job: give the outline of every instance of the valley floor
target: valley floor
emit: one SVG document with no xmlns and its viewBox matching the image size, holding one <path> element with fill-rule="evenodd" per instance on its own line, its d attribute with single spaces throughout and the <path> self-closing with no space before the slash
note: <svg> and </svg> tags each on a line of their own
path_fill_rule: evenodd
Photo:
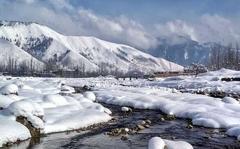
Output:
<svg viewBox="0 0 240 149">
<path fill-rule="evenodd" d="M 157 78 L 153 80 L 138 79 L 132 80 L 118 80 L 112 77 L 84 78 L 24 78 L 0 77 L 0 108 L 0 146 L 5 146 L 11 143 L 31 138 L 35 134 L 44 135 L 57 132 L 61 132 L 87 128 L 89 130 L 93 129 L 92 126 L 98 124 L 107 124 L 106 127 L 111 127 L 109 125 L 116 118 L 114 109 L 107 105 L 115 105 L 119 110 L 122 106 L 122 114 L 131 114 L 133 109 L 146 113 L 146 110 L 154 110 L 162 113 L 162 117 L 153 112 L 152 115 L 145 115 L 143 119 L 151 119 L 156 124 L 137 124 L 131 127 L 124 125 L 117 129 L 117 135 L 126 136 L 140 132 L 145 128 L 150 129 L 161 130 L 161 121 L 169 120 L 178 122 L 180 117 L 186 120 L 185 124 L 188 129 L 199 130 L 201 131 L 212 130 L 223 132 L 221 139 L 226 138 L 226 140 L 233 136 L 240 140 L 240 105 L 238 99 L 238 94 L 240 90 L 240 82 L 236 81 L 222 81 L 222 78 L 235 78 L 240 76 L 240 72 L 223 69 L 213 72 L 208 72 L 197 77 L 193 76 L 182 76 L 163 78 Z M 190 144 L 183 141 L 188 141 L 195 147 L 200 147 L 192 140 L 186 139 L 184 134 L 181 139 L 180 137 L 171 132 L 172 138 L 166 137 L 166 131 L 160 132 L 155 135 L 161 137 L 153 138 L 149 141 L 148 147 L 152 149 L 159 145 L 178 148 L 182 145 L 182 148 L 193 148 Z M 108 130 L 112 136 L 116 130 L 113 128 Z M 219 139 L 210 136 L 206 141 L 213 139 Z M 178 134 L 180 130 L 176 128 L 176 134 Z M 24 125 L 19 122 L 25 121 Z M 220 98 L 215 98 L 215 95 L 219 96 Z M 240 146 L 236 142 L 235 146 Z M 105 136 L 110 134 L 101 134 Z M 85 91 L 89 89 L 92 91 Z M 223 95 L 227 97 L 220 97 Z"/>
</svg>

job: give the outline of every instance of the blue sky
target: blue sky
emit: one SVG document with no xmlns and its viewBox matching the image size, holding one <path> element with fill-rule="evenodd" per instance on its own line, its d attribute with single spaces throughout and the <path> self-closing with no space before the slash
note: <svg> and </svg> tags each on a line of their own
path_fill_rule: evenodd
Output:
<svg viewBox="0 0 240 149">
<path fill-rule="evenodd" d="M 240 42 L 240 33 L 239 29 L 240 23 L 240 0 L 0 0 L 0 19 L 2 20 L 33 21 L 47 26 L 63 34 L 69 35 L 93 36 L 113 42 L 126 44 L 143 49 L 155 48 L 159 43 L 159 38 L 164 38 L 175 39 L 176 36 L 183 36 L 199 42 L 223 42 L 227 44 L 230 42 Z"/>
<path fill-rule="evenodd" d="M 179 19 L 194 20 L 195 18 L 207 13 L 210 14 L 217 14 L 228 17 L 234 17 L 239 16 L 240 10 L 240 0 L 71 0 L 70 2 L 77 7 L 82 7 L 93 10 L 98 13 L 105 15 L 111 15 L 115 16 L 123 14 L 138 20 L 145 23 L 150 22 L 167 21 L 175 19 Z"/>
</svg>

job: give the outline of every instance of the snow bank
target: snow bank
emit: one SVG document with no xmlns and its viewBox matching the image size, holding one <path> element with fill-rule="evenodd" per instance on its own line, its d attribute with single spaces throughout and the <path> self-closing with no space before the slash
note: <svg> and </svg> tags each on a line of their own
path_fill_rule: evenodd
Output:
<svg viewBox="0 0 240 149">
<path fill-rule="evenodd" d="M 28 130 L 23 124 L 21 124 L 15 121 L 21 118 L 25 118 L 29 121 L 32 126 L 44 134 L 49 133 L 72 130 L 78 129 L 85 128 L 92 125 L 109 121 L 111 118 L 111 111 L 100 104 L 93 102 L 97 99 L 93 92 L 87 92 L 83 94 L 71 94 L 76 91 L 72 87 L 65 85 L 59 84 L 60 80 L 56 79 L 26 78 L 12 78 L 8 80 L 0 77 L 0 107 L 5 109 L 0 110 L 0 146 L 9 142 L 15 142 L 18 140 L 24 140 L 31 137 L 32 131 Z M 68 93 L 66 94 L 58 94 L 60 93 Z M 16 95 L 14 94 L 19 93 Z"/>
<path fill-rule="evenodd" d="M 12 120 L 11 120 L 4 118 L 0 118 L 0 147 L 1 147 L 5 144 L 12 142 L 15 142 L 25 140 L 31 137 L 29 130 L 24 126 L 19 123 Z"/>
<path fill-rule="evenodd" d="M 9 105 L 8 109 L 11 113 L 17 117 L 19 116 L 26 117 L 29 122 L 35 127 L 33 128 L 38 128 L 42 129 L 44 128 L 44 124 L 42 120 L 38 117 L 40 117 L 44 116 L 44 111 L 42 107 L 40 107 L 40 105 L 36 103 L 28 101 L 21 100 L 16 102 L 15 102 Z"/>
<path fill-rule="evenodd" d="M 171 149 L 193 149 L 192 145 L 184 141 L 176 141 L 166 140 L 159 137 L 154 137 L 150 139 L 148 145 L 148 149 L 166 149 L 164 148 Z"/>
<path fill-rule="evenodd" d="M 165 142 L 163 141 L 164 140 L 159 137 L 154 137 L 150 139 L 148 145 L 148 149 L 164 149 L 166 146 Z"/>
<path fill-rule="evenodd" d="M 6 108 L 12 103 L 15 101 L 17 101 L 12 98 L 8 96 L 0 95 L 0 108 Z"/>
<path fill-rule="evenodd" d="M 86 92 L 82 95 L 84 95 L 85 98 L 86 96 L 86 98 L 91 100 L 94 101 L 96 100 L 96 97 L 94 93 L 92 92 Z"/>
<path fill-rule="evenodd" d="M 240 140 L 240 126 L 236 126 L 231 128 L 227 131 L 227 133 L 229 136 L 233 136 L 237 137 L 238 140 Z"/>
<path fill-rule="evenodd" d="M 61 93 L 66 93 L 70 94 L 75 92 L 75 89 L 72 87 L 66 85 L 62 85 L 61 88 Z"/>
<path fill-rule="evenodd" d="M 143 88 L 141 90 L 138 88 L 116 87 L 112 88 L 100 89 L 95 92 L 98 100 L 105 103 L 118 105 L 123 106 L 128 106 L 141 109 L 153 109 L 160 110 L 165 113 L 170 115 L 174 115 L 181 118 L 188 118 L 192 119 L 193 124 L 212 128 L 225 128 L 229 129 L 236 125 L 240 125 L 240 104 L 232 104 L 226 103 L 217 98 L 207 97 L 209 96 L 200 95 L 185 93 L 173 93 L 170 91 L 151 89 L 147 90 Z"/>
<path fill-rule="evenodd" d="M 233 104 L 240 104 L 238 103 L 240 102 L 235 99 L 231 97 L 224 97 L 222 100 L 223 102 Z"/>
<path fill-rule="evenodd" d="M 19 93 L 18 92 L 18 86 L 14 84 L 10 84 L 5 86 L 4 85 L 1 89 L 0 87 L 0 93 L 4 95 L 15 94 Z"/>
</svg>

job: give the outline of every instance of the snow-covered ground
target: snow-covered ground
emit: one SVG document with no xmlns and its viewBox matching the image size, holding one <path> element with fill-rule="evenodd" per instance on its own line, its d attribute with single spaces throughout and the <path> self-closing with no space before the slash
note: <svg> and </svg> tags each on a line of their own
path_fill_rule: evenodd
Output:
<svg viewBox="0 0 240 149">
<path fill-rule="evenodd" d="M 209 92 L 214 91 L 222 91 L 228 93 L 239 93 L 240 89 L 240 82 L 235 81 L 227 82 L 221 81 L 221 78 L 228 77 L 236 77 L 240 76 L 240 72 L 226 69 L 222 69 L 214 72 L 208 72 L 197 77 L 193 76 L 182 76 L 163 78 L 159 78 L 154 81 L 150 81 L 142 79 L 134 80 L 117 80 L 113 78 L 102 78 L 82 79 L 78 81 L 74 81 L 70 79 L 66 79 L 68 83 L 74 85 L 79 85 L 77 84 L 92 86 L 95 88 L 95 92 L 98 100 L 105 103 L 144 109 L 156 109 L 170 115 L 174 115 L 181 118 L 188 118 L 192 119 L 192 124 L 202 126 L 213 128 L 224 128 L 227 130 L 227 134 L 231 136 L 237 136 L 240 140 L 240 105 L 238 100 L 230 97 L 226 97 L 222 99 L 210 97 L 205 95 L 190 94 L 194 91 L 205 91 Z M 184 90 L 190 93 L 182 93 L 177 90 Z"/>
<path fill-rule="evenodd" d="M 84 128 L 91 125 L 99 123 L 106 122 L 111 119 L 111 111 L 104 107 L 100 104 L 95 102 L 95 96 L 92 92 L 88 92 L 84 94 L 71 94 L 75 90 L 67 85 L 62 85 L 63 83 L 57 79 L 53 79 L 17 78 L 12 78 L 11 80 L 7 80 L 4 76 L 0 80 L 0 106 L 3 110 L 0 110 L 0 132 L 0 146 L 7 143 L 14 142 L 27 139 L 31 137 L 30 132 L 25 126 L 16 121 L 16 117 L 21 116 L 25 117 L 31 124 L 35 128 L 39 129 L 43 134 Z M 58 93 L 69 94 L 64 96 Z"/>
<path fill-rule="evenodd" d="M 102 122 L 106 122 L 111 119 L 111 111 L 95 101 L 111 104 L 142 109 L 152 109 L 159 110 L 167 114 L 182 118 L 187 118 L 192 119 L 192 124 L 212 128 L 224 128 L 229 136 L 235 136 L 240 140 L 240 105 L 238 100 L 230 97 L 226 97 L 222 99 L 210 97 L 206 95 L 202 95 L 192 94 L 192 91 L 203 90 L 217 90 L 232 93 L 239 92 L 239 82 L 235 81 L 229 82 L 220 81 L 224 77 L 238 77 L 240 72 L 223 69 L 218 71 L 202 74 L 197 77 L 191 76 L 183 76 L 164 78 L 160 78 L 150 81 L 144 79 L 124 80 L 118 80 L 112 77 L 84 78 L 16 78 L 0 77 L 0 108 L 1 130 L 0 141 L 0 145 L 18 140 L 24 140 L 30 137 L 30 132 L 26 127 L 16 121 L 16 116 L 24 116 L 36 128 L 40 129 L 42 133 L 50 133 L 76 129 L 85 127 Z M 81 94 L 77 93 L 73 93 L 75 89 L 69 86 L 85 86 L 83 85 L 91 86 L 94 91 Z M 189 91 L 189 93 L 181 93 L 178 89 Z"/>
<path fill-rule="evenodd" d="M 225 69 L 221 69 L 221 70 L 209 72 L 201 74 L 200 73 L 197 77 L 193 76 L 178 76 L 163 78 L 155 78 L 154 80 L 140 79 L 135 79 L 129 80 L 129 78 L 125 79 L 126 80 L 121 79 L 117 80 L 113 77 L 107 77 L 89 78 L 85 78 L 77 80 L 75 79 L 64 79 L 70 84 L 76 86 L 88 85 L 89 86 L 94 86 L 98 88 L 106 87 L 123 85 L 126 86 L 138 87 L 157 88 L 172 88 L 183 91 L 187 92 L 202 91 L 210 92 L 213 91 L 222 91 L 228 93 L 236 93 L 240 92 L 240 82 L 234 81 L 229 82 L 221 81 L 221 78 L 225 78 L 238 77 L 240 76 L 240 71 L 236 71 Z"/>
</svg>

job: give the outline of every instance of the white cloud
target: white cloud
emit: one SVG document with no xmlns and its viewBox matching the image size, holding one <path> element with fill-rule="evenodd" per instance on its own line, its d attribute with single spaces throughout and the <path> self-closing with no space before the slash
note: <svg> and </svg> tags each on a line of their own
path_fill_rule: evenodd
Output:
<svg viewBox="0 0 240 149">
<path fill-rule="evenodd" d="M 113 17 L 111 16 L 104 16 L 83 8 L 77 8 L 71 5 L 68 0 L 53 0 L 49 1 L 35 0 L 0 0 L 0 19 L 9 20 L 34 21 L 49 26 L 62 33 L 69 35 L 82 35 L 95 36 L 102 39 L 114 42 L 127 44 L 142 49 L 147 49 L 152 48 L 158 45 L 158 37 L 168 37 L 173 39 L 171 40 L 178 43 L 176 36 L 182 36 L 201 42 L 222 42 L 226 43 L 239 41 L 240 37 L 240 31 L 238 31 L 238 27 L 240 24 L 235 20 L 228 19 L 218 15 L 204 15 L 199 18 L 196 18 L 197 21 L 193 22 L 189 22 L 182 20 L 177 20 L 160 23 L 147 27 L 140 23 L 123 15 Z"/>
<path fill-rule="evenodd" d="M 240 40 L 240 32 L 238 28 L 240 24 L 236 21 L 231 20 L 218 15 L 211 15 L 207 14 L 202 16 L 195 22 L 187 22 L 182 20 L 178 20 L 172 21 L 162 24 L 156 24 L 155 27 L 157 31 L 157 35 L 156 33 L 155 36 L 160 37 L 167 37 L 172 38 L 175 36 L 183 36 L 202 43 L 207 42 L 216 42 L 226 44 L 226 45 L 230 43 L 239 42 Z"/>
<path fill-rule="evenodd" d="M 26 4 L 31 4 L 35 2 L 35 0 L 17 0 L 17 2 L 28 3 Z"/>
<path fill-rule="evenodd" d="M 109 18 L 102 16 L 97 15 L 92 12 L 88 10 L 81 9 L 79 12 L 80 22 L 79 22 L 86 32 L 86 34 L 89 34 L 97 36 L 111 41 L 125 43 L 125 44 L 129 44 L 138 48 L 145 49 L 147 49 L 156 45 L 156 39 L 152 38 L 142 26 L 138 23 L 124 16 L 122 16 L 114 18 Z"/>
<path fill-rule="evenodd" d="M 117 17 L 111 17 L 98 15 L 91 11 L 83 8 L 76 8 L 71 5 L 68 0 L 54 0 L 47 3 L 40 0 L 18 0 L 14 2 L 7 2 L 4 0 L 0 0 L 0 19 L 14 20 L 29 21 L 33 21 L 50 26 L 60 32 L 69 35 L 82 35 L 95 36 L 105 40 L 107 40 L 119 43 L 128 44 L 135 47 L 143 49 L 147 49 L 156 45 L 156 40 L 149 35 L 143 26 L 135 21 L 123 16 Z"/>
</svg>

